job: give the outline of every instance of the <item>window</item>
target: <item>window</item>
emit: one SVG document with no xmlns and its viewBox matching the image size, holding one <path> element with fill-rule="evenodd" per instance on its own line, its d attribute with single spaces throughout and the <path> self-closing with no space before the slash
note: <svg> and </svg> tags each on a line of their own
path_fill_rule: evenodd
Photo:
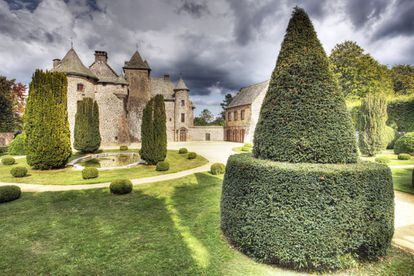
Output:
<svg viewBox="0 0 414 276">
<path fill-rule="evenodd" d="M 234 111 L 234 120 L 237 121 L 238 119 L 238 112 L 236 111 Z"/>
<path fill-rule="evenodd" d="M 185 100 L 181 100 L 181 106 L 185 106 Z"/>
<path fill-rule="evenodd" d="M 181 122 L 184 123 L 185 121 L 185 113 L 181 113 Z"/>
<path fill-rule="evenodd" d="M 231 112 L 228 112 L 227 119 L 228 117 L 228 121 L 231 121 L 232 120 L 231 116 Z"/>
<path fill-rule="evenodd" d="M 245 110 L 242 110 L 240 116 L 242 121 L 243 119 L 244 121 L 245 115 Z"/>
<path fill-rule="evenodd" d="M 82 92 L 84 91 L 84 84 L 80 83 L 78 83 L 77 86 L 77 91 Z"/>
</svg>

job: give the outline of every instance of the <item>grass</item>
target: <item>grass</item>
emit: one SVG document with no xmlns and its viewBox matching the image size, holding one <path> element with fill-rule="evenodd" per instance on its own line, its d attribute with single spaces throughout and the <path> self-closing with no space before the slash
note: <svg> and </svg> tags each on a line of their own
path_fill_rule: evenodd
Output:
<svg viewBox="0 0 414 276">
<path fill-rule="evenodd" d="M 168 151 L 166 160 L 170 165 L 170 170 L 161 172 L 155 171 L 155 166 L 147 166 L 141 165 L 132 168 L 103 171 L 99 171 L 99 177 L 94 179 L 82 180 L 81 171 L 74 170 L 73 168 L 67 168 L 59 170 L 42 171 L 32 170 L 29 169 L 29 176 L 22 178 L 15 178 L 10 175 L 11 168 L 15 166 L 24 166 L 29 168 L 25 158 L 16 159 L 17 163 L 12 166 L 7 166 L 0 164 L 0 178 L 2 182 L 21 183 L 29 183 L 49 185 L 69 185 L 90 184 L 104 182 L 109 182 L 116 179 L 122 178 L 135 179 L 177 172 L 190 169 L 201 166 L 209 162 L 203 157 L 198 155 L 196 159 L 188 160 L 186 154 L 181 155 L 176 151 Z M 81 156 L 79 153 L 71 158 L 73 159 Z M 118 152 L 118 150 L 111 150 L 108 152 Z"/>
<path fill-rule="evenodd" d="M 390 163 L 386 164 L 391 166 L 400 165 L 414 165 L 414 157 L 413 157 L 409 160 L 400 160 L 398 159 L 398 155 L 394 154 L 393 150 L 387 150 L 380 154 L 378 154 L 374 157 L 367 157 L 365 156 L 361 157 L 361 159 L 369 161 L 375 161 L 375 158 L 380 157 L 387 157 L 390 159 Z"/>
<path fill-rule="evenodd" d="M 79 191 L 36 193 L 24 193 L 20 200 L 0 205 L 0 230 L 2 234 L 0 241 L 0 271 L 2 275 L 48 274 L 65 275 L 69 274 L 86 275 L 261 275 L 279 274 L 286 275 L 294 272 L 271 266 L 257 263 L 231 248 L 220 233 L 219 224 L 221 187 L 222 179 L 203 172 L 176 180 L 150 184 L 137 188 L 130 194 L 123 196 L 111 195 L 107 189 L 99 189 Z M 387 258 L 380 262 L 364 264 L 342 273 L 346 275 L 409 275 L 414 269 L 414 256 L 392 247 Z"/>
<path fill-rule="evenodd" d="M 393 180 L 394 184 L 394 189 L 403 192 L 414 194 L 414 187 L 412 183 L 412 174 L 413 170 L 412 168 L 410 169 L 392 169 Z"/>
</svg>

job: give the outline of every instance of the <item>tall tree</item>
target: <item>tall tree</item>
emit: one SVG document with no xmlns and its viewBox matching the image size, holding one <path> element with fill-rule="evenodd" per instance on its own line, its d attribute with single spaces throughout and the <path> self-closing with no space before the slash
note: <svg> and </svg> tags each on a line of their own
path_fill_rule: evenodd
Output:
<svg viewBox="0 0 414 276">
<path fill-rule="evenodd" d="M 393 94 L 392 81 L 390 73 L 387 67 L 379 63 L 362 49 L 356 42 L 350 41 L 346 41 L 335 46 L 330 56 L 330 60 L 333 71 L 337 78 L 341 89 L 346 98 L 361 98 L 370 93 L 379 93 L 387 95 Z"/>
<path fill-rule="evenodd" d="M 13 81 L 9 80 L 8 81 L 6 77 L 0 75 L 0 132 L 12 132 L 14 129 L 14 120 L 13 107 L 13 103 L 10 92 L 12 87 Z"/>
<path fill-rule="evenodd" d="M 146 105 L 143 111 L 142 123 L 141 130 L 141 148 L 140 152 L 141 158 L 149 164 L 156 164 L 156 159 L 152 156 L 155 149 L 154 140 L 154 128 L 153 119 L 154 103 L 154 99 L 151 99 Z"/>
<path fill-rule="evenodd" d="M 396 65 L 391 69 L 393 81 L 393 85 L 395 93 L 401 95 L 413 95 L 414 93 L 414 66 L 410 65 Z"/>
<path fill-rule="evenodd" d="M 99 109 L 97 103 L 93 99 L 89 98 L 85 98 L 82 100 L 77 102 L 77 112 L 75 116 L 74 144 L 74 148 L 79 151 L 85 153 L 91 153 L 95 152 L 99 149 L 101 141 L 99 126 Z"/>
<path fill-rule="evenodd" d="M 20 130 L 23 128 L 23 116 L 25 109 L 26 104 L 25 99 L 25 95 L 27 88 L 27 86 L 21 83 L 18 83 L 14 82 L 11 88 L 11 96 L 13 107 L 14 121 L 14 125 L 15 129 Z"/>
<path fill-rule="evenodd" d="M 294 14 L 289 23 L 287 30 L 270 83 L 269 88 L 262 105 L 260 115 L 254 136 L 254 148 L 253 153 L 256 158 L 285 162 L 300 163 L 353 163 L 357 161 L 357 148 L 354 129 L 350 115 L 347 111 L 343 95 L 339 90 L 329 67 L 329 61 L 318 38 L 311 22 L 306 13 L 301 9 L 295 9 Z"/>
<path fill-rule="evenodd" d="M 222 118 L 225 120 L 226 109 L 230 104 L 233 98 L 233 96 L 229 93 L 227 94 L 226 94 L 222 103 L 220 104 L 223 110 L 221 113 Z"/>
<path fill-rule="evenodd" d="M 197 126 L 205 126 L 209 125 L 213 122 L 214 118 L 214 115 L 208 109 L 204 109 L 200 114 L 200 116 L 195 117 L 194 120 L 194 125 Z"/>
<path fill-rule="evenodd" d="M 67 79 L 65 74 L 56 72 L 44 72 L 40 70 L 36 70 L 30 84 L 30 89 L 25 117 L 25 123 L 24 130 L 27 136 L 26 141 L 27 163 L 35 169 L 50 169 L 64 167 L 71 155 L 70 135 L 67 108 Z"/>
<path fill-rule="evenodd" d="M 363 100 L 360 108 L 358 128 L 359 130 L 359 147 L 362 153 L 372 157 L 386 148 L 387 144 L 386 122 L 387 120 L 387 101 L 385 96 L 380 94 L 373 94 L 369 93 Z"/>
<path fill-rule="evenodd" d="M 153 122 L 154 126 L 154 139 L 155 137 L 154 146 L 155 144 L 154 158 L 157 162 L 165 160 L 167 153 L 167 144 L 166 121 L 166 117 L 164 99 L 163 95 L 156 95 L 154 99 L 154 118 Z"/>
</svg>

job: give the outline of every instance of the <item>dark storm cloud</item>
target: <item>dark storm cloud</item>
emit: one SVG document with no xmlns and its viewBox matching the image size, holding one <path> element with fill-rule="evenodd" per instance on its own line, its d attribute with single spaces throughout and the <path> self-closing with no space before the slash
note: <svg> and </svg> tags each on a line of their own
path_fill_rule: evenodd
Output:
<svg viewBox="0 0 414 276">
<path fill-rule="evenodd" d="M 198 3 L 191 0 L 183 0 L 180 2 L 182 2 L 181 6 L 177 9 L 177 11 L 179 14 L 183 12 L 185 12 L 189 14 L 194 17 L 201 17 L 201 16 L 209 13 L 209 10 L 207 5 L 205 2 L 201 3 Z"/>
<path fill-rule="evenodd" d="M 6 2 L 11 10 L 27 9 L 30 11 L 32 11 L 37 8 L 37 7 L 41 0 L 7 0 Z"/>
<path fill-rule="evenodd" d="M 387 0 L 346 0 L 345 3 L 347 14 L 350 17 L 351 21 L 356 28 L 361 28 L 369 22 L 378 19 L 384 13 L 386 9 L 393 1 Z"/>
</svg>

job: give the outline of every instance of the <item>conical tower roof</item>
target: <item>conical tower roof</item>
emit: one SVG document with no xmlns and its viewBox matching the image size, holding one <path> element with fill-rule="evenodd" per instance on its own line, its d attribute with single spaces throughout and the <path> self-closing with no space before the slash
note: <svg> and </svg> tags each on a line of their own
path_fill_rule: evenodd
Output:
<svg viewBox="0 0 414 276">
<path fill-rule="evenodd" d="M 269 87 L 262 105 L 259 119 L 254 136 L 254 157 L 262 159 L 269 159 L 274 161 L 300 163 L 357 163 L 357 151 L 355 132 L 350 115 L 347 110 L 344 97 L 337 86 L 329 66 L 329 61 L 319 40 L 310 19 L 303 9 L 295 8 L 287 29 Z"/>
<path fill-rule="evenodd" d="M 185 90 L 189 91 L 189 90 L 184 81 L 181 77 L 177 83 L 176 87 L 173 89 L 176 91 L 181 90 Z"/>
<path fill-rule="evenodd" d="M 83 64 L 76 52 L 72 47 L 56 67 L 52 69 L 52 71 L 61 72 L 69 74 L 87 77 L 95 79 L 98 79 L 96 75 L 89 69 Z"/>
<path fill-rule="evenodd" d="M 147 62 L 143 60 L 141 56 L 138 51 L 135 51 L 130 60 L 126 62 L 125 63 L 124 69 L 141 69 L 150 70 L 150 68 Z"/>
</svg>

